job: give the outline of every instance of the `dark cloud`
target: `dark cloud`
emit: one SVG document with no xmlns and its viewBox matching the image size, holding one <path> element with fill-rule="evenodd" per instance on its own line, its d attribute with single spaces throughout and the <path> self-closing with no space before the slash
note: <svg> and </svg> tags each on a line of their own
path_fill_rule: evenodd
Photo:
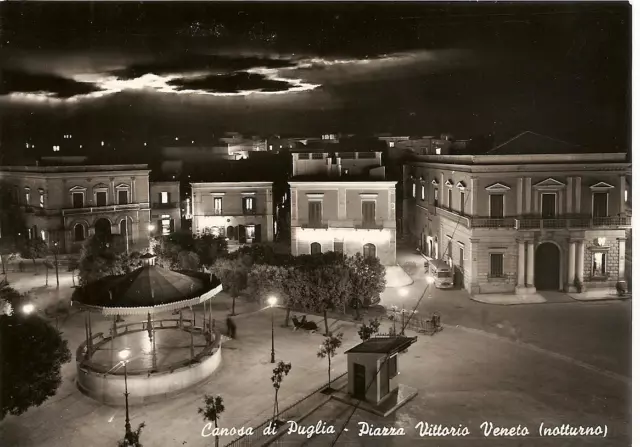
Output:
<svg viewBox="0 0 640 447">
<path fill-rule="evenodd" d="M 157 75 L 203 71 L 228 72 L 246 70 L 252 68 L 262 67 L 267 68 L 278 68 L 295 67 L 296 63 L 288 60 L 264 58 L 252 56 L 243 57 L 239 56 L 208 55 L 196 54 L 189 54 L 184 56 L 169 58 L 165 60 L 132 65 L 126 68 L 112 72 L 113 75 L 117 76 L 121 79 L 134 79 L 147 74 L 153 74 Z"/>
<path fill-rule="evenodd" d="M 295 86 L 294 84 L 284 81 L 267 79 L 264 75 L 244 72 L 222 75 L 214 75 L 193 79 L 181 79 L 168 82 L 168 84 L 176 87 L 180 90 L 199 90 L 211 93 L 237 93 L 244 91 L 278 92 L 286 91 Z"/>
<path fill-rule="evenodd" d="M 14 93 L 46 93 L 55 98 L 64 99 L 73 97 L 79 95 L 84 95 L 101 90 L 93 84 L 77 82 L 54 74 L 33 73 L 11 70 L 3 70 L 0 85 L 0 95 L 4 96 Z"/>
</svg>

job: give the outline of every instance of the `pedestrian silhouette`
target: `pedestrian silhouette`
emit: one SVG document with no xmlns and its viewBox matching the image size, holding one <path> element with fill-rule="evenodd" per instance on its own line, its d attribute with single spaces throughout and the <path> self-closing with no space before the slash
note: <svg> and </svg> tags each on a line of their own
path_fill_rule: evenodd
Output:
<svg viewBox="0 0 640 447">
<path fill-rule="evenodd" d="M 234 321 L 229 317 L 228 316 L 226 321 L 227 325 L 227 335 L 232 338 L 236 339 L 236 325 Z"/>
</svg>

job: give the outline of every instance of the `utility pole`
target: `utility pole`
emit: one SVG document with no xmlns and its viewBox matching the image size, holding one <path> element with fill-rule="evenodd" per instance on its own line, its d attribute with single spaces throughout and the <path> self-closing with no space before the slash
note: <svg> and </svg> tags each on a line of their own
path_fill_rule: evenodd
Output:
<svg viewBox="0 0 640 447">
<path fill-rule="evenodd" d="M 58 260 L 58 252 L 59 248 L 58 241 L 55 241 L 54 244 L 55 248 L 54 253 L 54 260 L 55 264 L 56 278 L 57 288 L 59 288 L 59 279 Z"/>
</svg>

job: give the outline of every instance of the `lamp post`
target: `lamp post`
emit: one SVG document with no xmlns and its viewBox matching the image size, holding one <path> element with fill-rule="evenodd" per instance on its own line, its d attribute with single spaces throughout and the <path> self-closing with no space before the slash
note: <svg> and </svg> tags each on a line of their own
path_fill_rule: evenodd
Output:
<svg viewBox="0 0 640 447">
<path fill-rule="evenodd" d="M 21 309 L 24 314 L 26 315 L 30 315 L 34 313 L 34 312 L 38 312 L 38 310 L 35 306 L 34 304 L 30 303 L 23 305 Z M 58 330 L 58 318 L 57 313 L 55 318 L 56 326 L 56 330 Z"/>
<path fill-rule="evenodd" d="M 271 324 L 272 322 L 271 329 L 272 329 L 271 334 L 271 363 L 275 363 L 274 337 L 274 307 L 277 302 L 277 298 L 273 296 L 270 296 L 267 301 L 271 308 Z"/>
<path fill-rule="evenodd" d="M 129 349 L 124 349 L 119 352 L 119 356 L 122 361 L 124 368 L 125 390 L 125 437 L 129 436 L 131 432 L 131 428 L 129 416 L 128 396 L 127 371 L 127 361 L 130 356 L 131 352 Z"/>
<path fill-rule="evenodd" d="M 59 246 L 58 241 L 55 241 L 54 244 L 55 249 L 54 250 L 54 258 L 55 266 L 56 278 L 57 288 L 59 288 L 59 280 L 58 261 L 58 254 Z"/>
<path fill-rule="evenodd" d="M 403 288 L 399 290 L 399 295 L 401 298 L 402 305 L 401 314 L 401 331 L 400 335 L 405 335 L 404 328 L 405 324 L 405 318 L 404 299 L 408 294 L 408 290 L 405 288 Z"/>
</svg>

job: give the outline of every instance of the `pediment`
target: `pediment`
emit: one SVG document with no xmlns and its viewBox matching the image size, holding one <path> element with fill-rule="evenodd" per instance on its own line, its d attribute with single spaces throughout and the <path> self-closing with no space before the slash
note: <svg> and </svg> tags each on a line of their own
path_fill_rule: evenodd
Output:
<svg viewBox="0 0 640 447">
<path fill-rule="evenodd" d="M 431 183 L 432 185 L 437 186 L 438 184 L 438 183 L 436 179 L 433 179 Z"/>
<path fill-rule="evenodd" d="M 100 183 L 93 186 L 93 189 L 108 189 L 108 185 L 107 185 L 103 183 Z"/>
<path fill-rule="evenodd" d="M 85 187 L 79 186 L 77 185 L 69 189 L 70 192 L 85 192 L 87 188 Z"/>
<path fill-rule="evenodd" d="M 445 183 L 445 186 L 449 187 L 453 187 L 453 182 L 452 184 L 451 180 L 447 180 Z"/>
<path fill-rule="evenodd" d="M 566 185 L 563 183 L 555 179 L 550 177 L 532 186 L 535 188 L 552 189 L 560 189 L 565 187 Z"/>
<path fill-rule="evenodd" d="M 459 181 L 456 185 L 457 188 L 462 189 L 466 189 L 466 185 L 463 181 Z"/>
<path fill-rule="evenodd" d="M 489 191 L 490 192 L 505 192 L 510 190 L 511 188 L 508 186 L 504 184 L 498 182 L 486 187 L 485 190 Z"/>
<path fill-rule="evenodd" d="M 601 190 L 612 189 L 616 187 L 605 182 L 599 182 L 595 184 L 591 186 L 590 185 L 590 189 L 597 189 Z"/>
<path fill-rule="evenodd" d="M 116 185 L 116 188 L 121 189 L 125 189 L 130 187 L 130 185 L 123 183 Z"/>
</svg>

